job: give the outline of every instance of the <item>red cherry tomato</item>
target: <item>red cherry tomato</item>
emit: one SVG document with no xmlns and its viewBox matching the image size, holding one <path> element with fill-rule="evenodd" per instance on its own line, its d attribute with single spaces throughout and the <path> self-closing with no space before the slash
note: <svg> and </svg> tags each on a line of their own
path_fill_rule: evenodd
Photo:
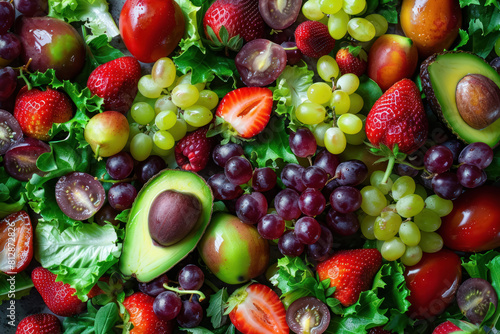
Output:
<svg viewBox="0 0 500 334">
<path fill-rule="evenodd" d="M 174 0 L 127 0 L 124 5 L 120 15 L 119 26 L 121 35 L 127 48 L 140 62 L 151 63 L 162 57 L 168 56 L 177 46 L 185 31 L 185 19 L 180 7 Z"/>
<path fill-rule="evenodd" d="M 411 293 L 407 299 L 411 304 L 408 314 L 410 317 L 419 319 L 432 317 L 443 312 L 448 305 L 452 302 L 461 280 L 461 261 L 458 255 L 449 250 L 444 249 L 435 253 L 424 253 L 420 262 L 416 265 L 407 267 L 404 273 L 406 284 Z"/>
<path fill-rule="evenodd" d="M 500 187 L 488 186 L 484 186 L 468 190 L 453 202 L 453 209 L 451 213 L 443 218 L 441 227 L 438 233 L 442 236 L 444 243 L 448 248 L 459 251 L 472 252 L 479 252 L 495 248 L 500 247 Z"/>
<path fill-rule="evenodd" d="M 24 211 L 20 211 L 9 215 L 0 221 L 0 271 L 1 271 L 10 275 L 19 273 L 25 269 L 29 264 L 33 256 L 33 231 L 29 215 Z"/>
</svg>

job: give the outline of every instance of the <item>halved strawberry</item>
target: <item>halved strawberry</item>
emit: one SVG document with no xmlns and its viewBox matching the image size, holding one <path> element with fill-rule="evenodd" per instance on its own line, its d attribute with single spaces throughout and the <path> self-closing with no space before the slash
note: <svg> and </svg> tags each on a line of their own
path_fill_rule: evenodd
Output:
<svg viewBox="0 0 500 334">
<path fill-rule="evenodd" d="M 284 307 L 277 294 L 268 287 L 259 283 L 254 283 L 248 286 L 245 286 L 235 291 L 229 299 L 228 304 L 236 304 L 229 314 L 230 319 L 236 329 L 244 334 L 276 334 L 289 333 L 289 328 L 286 322 L 286 312 Z"/>
<path fill-rule="evenodd" d="M 222 118 L 224 122 L 216 121 L 216 127 L 220 128 L 216 132 L 223 135 L 228 134 L 247 139 L 259 134 L 266 126 L 270 118 L 273 102 L 272 91 L 264 87 L 244 87 L 232 91 L 225 95 L 221 101 L 216 112 L 216 116 Z"/>
<path fill-rule="evenodd" d="M 0 271 L 12 275 L 17 274 L 25 269 L 29 264 L 33 256 L 33 230 L 29 215 L 24 211 L 20 211 L 9 215 L 0 221 Z"/>
</svg>

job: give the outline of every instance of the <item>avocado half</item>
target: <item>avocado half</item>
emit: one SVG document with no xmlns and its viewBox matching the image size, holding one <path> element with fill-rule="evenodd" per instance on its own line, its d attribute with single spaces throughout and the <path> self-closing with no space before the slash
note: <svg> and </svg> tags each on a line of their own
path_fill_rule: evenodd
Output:
<svg viewBox="0 0 500 334">
<path fill-rule="evenodd" d="M 211 189 L 199 175 L 188 171 L 166 169 L 159 173 L 147 183 L 143 187 L 137 196 L 131 209 L 128 221 L 126 225 L 126 232 L 119 266 L 122 273 L 128 276 L 134 276 L 139 282 L 148 282 L 161 275 L 167 271 L 181 260 L 195 248 L 205 231 L 211 218 L 213 203 L 213 195 Z M 198 198 L 202 206 L 202 211 L 198 220 L 189 234 L 177 243 L 166 247 L 155 245 L 149 233 L 148 217 L 151 206 L 155 198 L 165 190 L 173 190 L 194 195 Z"/>
<path fill-rule="evenodd" d="M 474 54 L 462 51 L 450 51 L 432 55 L 421 64 L 420 75 L 424 92 L 431 107 L 434 112 L 447 126 L 457 137 L 467 143 L 478 142 L 483 142 L 494 148 L 500 142 L 500 118 L 488 126 L 479 130 L 475 129 L 466 123 L 461 116 L 457 108 L 455 96 L 456 87 L 461 79 L 465 76 L 471 74 L 480 74 L 489 78 L 500 87 L 500 76 L 493 67 L 488 64 L 484 59 Z"/>
</svg>

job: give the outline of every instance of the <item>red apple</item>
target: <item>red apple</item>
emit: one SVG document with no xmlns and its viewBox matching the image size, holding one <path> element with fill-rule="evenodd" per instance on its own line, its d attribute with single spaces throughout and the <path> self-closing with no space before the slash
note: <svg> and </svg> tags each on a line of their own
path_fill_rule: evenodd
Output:
<svg viewBox="0 0 500 334">
<path fill-rule="evenodd" d="M 391 34 L 386 34 L 379 37 L 374 43 L 370 49 L 368 56 L 368 76 L 378 84 L 381 88 L 384 91 L 403 78 L 411 78 L 417 66 L 418 58 L 418 51 L 411 39 L 403 36 Z"/>
</svg>

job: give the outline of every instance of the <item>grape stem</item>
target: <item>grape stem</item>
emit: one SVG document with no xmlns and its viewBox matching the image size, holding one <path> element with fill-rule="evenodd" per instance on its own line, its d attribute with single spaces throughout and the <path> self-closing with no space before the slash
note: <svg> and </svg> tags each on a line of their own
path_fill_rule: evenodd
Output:
<svg viewBox="0 0 500 334">
<path fill-rule="evenodd" d="M 32 60 L 32 58 L 29 58 L 28 62 L 24 65 L 15 69 L 19 69 L 20 73 L 18 78 L 22 78 L 25 83 L 29 91 L 30 90 L 32 89 L 32 86 L 30 82 L 26 77 L 24 74 L 24 72 L 25 70 L 28 74 L 28 68 Z"/>
<path fill-rule="evenodd" d="M 102 176 L 99 180 L 100 182 L 111 183 L 116 183 L 127 182 L 131 182 L 137 179 L 135 178 L 137 177 L 128 178 L 120 180 L 112 180 L 104 179 Z"/>
<path fill-rule="evenodd" d="M 197 294 L 200 296 L 199 300 L 200 302 L 204 300 L 206 297 L 201 291 L 195 290 L 181 290 L 177 288 L 168 286 L 166 283 L 162 286 L 166 289 L 177 293 L 181 295 L 186 294 Z"/>
<path fill-rule="evenodd" d="M 299 49 L 298 48 L 296 45 L 295 47 L 292 47 L 282 48 L 286 51 L 291 51 Z"/>
</svg>

